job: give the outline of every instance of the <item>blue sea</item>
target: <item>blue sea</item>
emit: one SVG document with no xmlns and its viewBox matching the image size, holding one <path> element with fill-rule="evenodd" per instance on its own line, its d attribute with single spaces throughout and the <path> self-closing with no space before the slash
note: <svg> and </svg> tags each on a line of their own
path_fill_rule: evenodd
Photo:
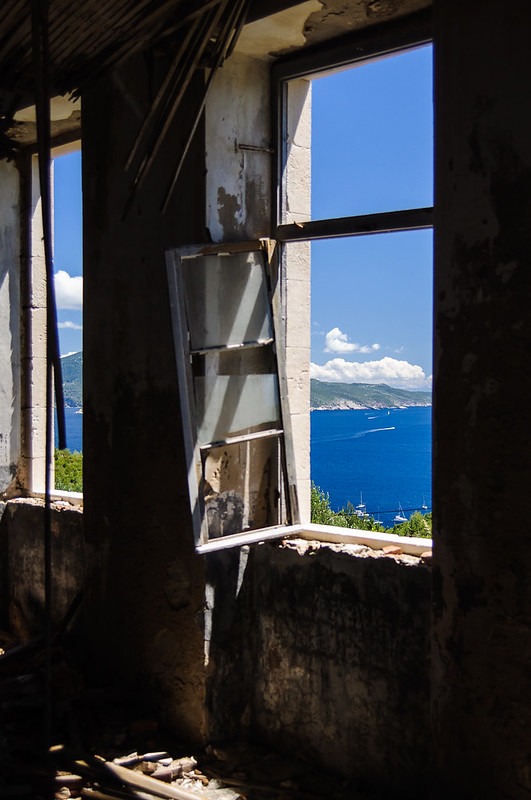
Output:
<svg viewBox="0 0 531 800">
<path fill-rule="evenodd" d="M 331 507 L 337 511 L 349 501 L 356 505 L 363 501 L 369 514 L 379 518 L 388 527 L 393 525 L 393 519 L 401 506 L 407 517 L 416 510 L 421 511 L 424 503 L 431 511 L 431 407 L 372 410 L 311 411 L 311 480 L 330 496 Z"/>
<path fill-rule="evenodd" d="M 311 411 L 311 475 L 313 482 L 329 495 L 332 508 L 337 511 L 349 501 L 357 505 L 362 497 L 368 513 L 380 519 L 387 526 L 391 526 L 400 504 L 408 518 L 414 510 L 422 510 L 423 502 L 431 511 L 431 407 L 401 409 L 317 411 Z M 83 417 L 76 408 L 65 408 L 67 446 L 72 451 L 83 451 L 82 429 Z"/>
<path fill-rule="evenodd" d="M 65 407 L 65 417 L 66 439 L 67 448 L 72 452 L 77 451 L 82 451 L 83 447 L 83 439 L 82 435 L 83 417 L 82 413 L 79 413 L 80 409 L 77 408 Z M 57 418 L 55 421 L 55 445 L 57 446 L 58 442 L 57 437 Z"/>
</svg>

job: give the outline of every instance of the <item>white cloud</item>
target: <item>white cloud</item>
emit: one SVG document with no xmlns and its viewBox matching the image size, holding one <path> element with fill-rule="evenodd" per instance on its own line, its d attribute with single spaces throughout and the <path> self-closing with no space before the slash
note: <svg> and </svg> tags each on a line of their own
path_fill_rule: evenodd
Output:
<svg viewBox="0 0 531 800">
<path fill-rule="evenodd" d="M 431 390 L 431 375 L 427 377 L 420 366 L 388 357 L 379 360 L 362 363 L 358 362 L 349 362 L 342 358 L 335 358 L 329 361 L 324 365 L 310 364 L 310 376 L 319 380 L 331 382 L 364 383 L 386 383 L 396 388 L 424 390 Z"/>
<path fill-rule="evenodd" d="M 54 282 L 56 297 L 56 304 L 58 309 L 81 310 L 83 303 L 83 280 L 82 276 L 70 276 L 65 270 L 60 270 L 54 274 Z"/>
<path fill-rule="evenodd" d="M 346 353 L 350 352 L 369 353 L 380 349 L 380 345 L 376 343 L 372 345 L 361 345 L 357 343 L 349 342 L 348 336 L 337 327 L 335 327 L 326 334 L 324 352 L 335 353 Z"/>
<path fill-rule="evenodd" d="M 61 329 L 82 330 L 83 326 L 73 322 L 74 321 L 66 321 L 62 322 L 58 322 L 58 328 Z"/>
</svg>

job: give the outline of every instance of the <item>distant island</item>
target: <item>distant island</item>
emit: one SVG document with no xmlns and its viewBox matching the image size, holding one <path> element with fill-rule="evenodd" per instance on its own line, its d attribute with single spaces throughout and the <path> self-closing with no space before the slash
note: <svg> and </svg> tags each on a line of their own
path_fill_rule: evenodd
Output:
<svg viewBox="0 0 531 800">
<path fill-rule="evenodd" d="M 66 407 L 82 407 L 83 403 L 83 385 L 82 381 L 83 363 L 83 355 L 82 351 L 65 356 L 61 358 L 64 398 L 64 403 Z"/>
<path fill-rule="evenodd" d="M 333 383 L 311 379 L 310 410 L 378 409 L 383 408 L 410 407 L 419 406 L 424 407 L 433 405 L 431 392 L 406 390 L 393 388 L 385 384 Z"/>
<path fill-rule="evenodd" d="M 385 384 L 333 383 L 311 379 L 310 410 L 371 409 L 422 406 L 432 406 L 432 396 L 430 392 L 420 391 L 411 391 L 393 388 Z M 83 385 L 82 381 L 83 355 L 82 351 L 65 356 L 61 359 L 65 405 L 69 407 L 83 407 Z"/>
</svg>

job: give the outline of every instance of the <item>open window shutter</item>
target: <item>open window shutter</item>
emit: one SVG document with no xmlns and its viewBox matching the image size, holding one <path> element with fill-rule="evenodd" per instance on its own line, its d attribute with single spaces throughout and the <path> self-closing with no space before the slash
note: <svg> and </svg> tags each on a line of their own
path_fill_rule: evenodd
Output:
<svg viewBox="0 0 531 800">
<path fill-rule="evenodd" d="M 197 549 L 201 552 L 286 535 L 299 519 L 281 328 L 279 322 L 278 276 L 275 241 L 265 240 L 233 244 L 188 246 L 167 251 L 167 265 L 184 436 L 188 469 L 189 494 Z"/>
</svg>

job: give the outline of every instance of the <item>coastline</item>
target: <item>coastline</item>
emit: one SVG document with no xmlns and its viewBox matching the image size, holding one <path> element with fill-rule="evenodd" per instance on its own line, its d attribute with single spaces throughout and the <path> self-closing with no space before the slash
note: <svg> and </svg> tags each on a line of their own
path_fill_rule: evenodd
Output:
<svg viewBox="0 0 531 800">
<path fill-rule="evenodd" d="M 433 403 L 412 403 L 401 405 L 366 405 L 347 400 L 344 400 L 337 403 L 333 403 L 316 406 L 310 406 L 310 412 L 315 411 L 346 410 L 394 410 L 408 408 L 431 407 Z"/>
</svg>

